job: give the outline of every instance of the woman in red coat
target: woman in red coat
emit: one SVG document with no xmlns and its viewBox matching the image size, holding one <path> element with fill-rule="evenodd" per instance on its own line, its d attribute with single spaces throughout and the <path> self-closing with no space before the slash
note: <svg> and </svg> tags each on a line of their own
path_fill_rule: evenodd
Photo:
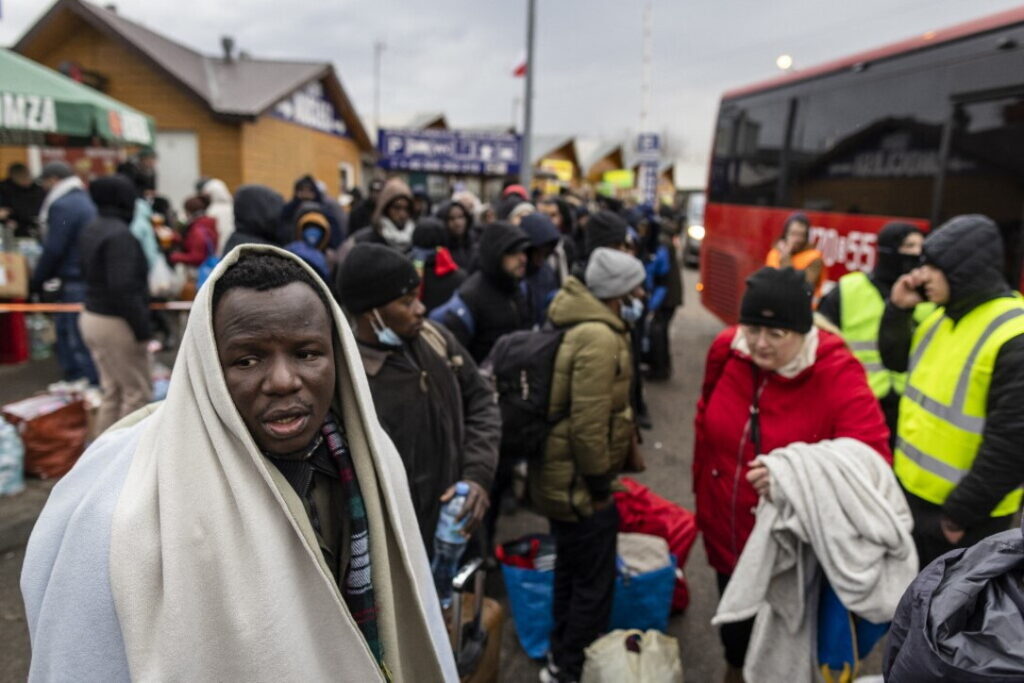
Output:
<svg viewBox="0 0 1024 683">
<path fill-rule="evenodd" d="M 181 251 L 177 251 L 170 254 L 169 260 L 172 265 L 180 263 L 197 268 L 210 256 L 216 252 L 218 241 L 218 231 L 215 219 L 205 214 L 210 201 L 204 197 L 196 196 L 188 198 L 184 205 L 187 216 L 188 223 L 183 236 L 183 247 Z"/>
<path fill-rule="evenodd" d="M 837 335 L 813 327 L 812 294 L 802 274 L 790 268 L 781 270 L 765 267 L 749 277 L 741 308 L 740 325 L 725 329 L 713 343 L 708 354 L 702 394 L 697 409 L 693 474 L 698 526 L 702 532 L 710 564 L 717 571 L 720 590 L 724 590 L 753 527 L 759 491 L 765 489 L 768 475 L 764 466 L 749 466 L 756 456 L 796 442 L 812 443 L 842 437 L 857 438 L 891 462 L 888 429 L 860 364 Z M 753 621 L 722 626 L 721 635 L 730 669 L 726 680 L 742 681 L 742 668 Z"/>
</svg>

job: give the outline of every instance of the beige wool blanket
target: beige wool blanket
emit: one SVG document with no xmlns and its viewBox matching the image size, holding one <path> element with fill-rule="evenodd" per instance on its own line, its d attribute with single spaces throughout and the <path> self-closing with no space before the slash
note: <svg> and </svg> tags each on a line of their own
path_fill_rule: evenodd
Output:
<svg viewBox="0 0 1024 683">
<path fill-rule="evenodd" d="M 284 478 L 263 457 L 231 401 L 220 366 L 214 337 L 211 304 L 214 285 L 244 250 L 267 250 L 299 260 L 274 247 L 242 246 L 225 257 L 197 297 L 183 338 L 166 401 L 148 415 L 137 415 L 103 435 L 55 492 L 31 541 L 22 582 L 33 641 L 32 679 L 93 680 L 120 678 L 124 667 L 137 681 L 379 681 L 385 679 L 327 568 L 303 506 Z M 379 424 L 354 339 L 337 304 L 325 287 L 340 345 L 336 350 L 337 382 L 336 408 L 340 410 L 369 521 L 372 574 L 386 667 L 395 681 L 454 681 L 458 678 L 399 456 Z M 91 559 L 89 548 L 104 548 L 103 514 L 107 515 L 109 556 Z M 92 570 L 82 577 L 83 567 L 100 566 L 109 559 L 109 586 Z M 123 480 L 119 495 L 111 497 L 106 482 Z M 110 474 L 122 460 L 127 473 Z M 85 647 L 76 651 L 76 636 Z"/>
</svg>

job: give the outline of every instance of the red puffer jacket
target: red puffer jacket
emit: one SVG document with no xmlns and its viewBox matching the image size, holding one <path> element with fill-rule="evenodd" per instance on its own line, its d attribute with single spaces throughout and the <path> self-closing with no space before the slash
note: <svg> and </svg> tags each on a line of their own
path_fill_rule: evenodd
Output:
<svg viewBox="0 0 1024 683">
<path fill-rule="evenodd" d="M 199 267 L 211 255 L 216 252 L 218 241 L 218 235 L 215 218 L 207 216 L 201 216 L 192 221 L 185 232 L 183 250 L 171 254 L 169 259 L 171 264 L 183 263 L 190 266 Z"/>
<path fill-rule="evenodd" d="M 725 329 L 714 341 L 708 353 L 704 383 L 696 417 L 693 475 L 698 527 L 702 532 L 710 564 L 719 572 L 731 575 L 754 524 L 758 495 L 746 479 L 747 466 L 756 456 L 750 433 L 750 415 L 756 386 L 761 388 L 759 407 L 762 454 L 798 441 L 809 443 L 841 437 L 853 437 L 874 448 L 891 464 L 891 454 L 888 446 L 889 432 L 878 403 L 870 389 L 863 368 L 838 336 L 820 330 L 815 362 L 791 379 L 758 369 L 748 356 L 732 347 L 739 328 Z"/>
</svg>

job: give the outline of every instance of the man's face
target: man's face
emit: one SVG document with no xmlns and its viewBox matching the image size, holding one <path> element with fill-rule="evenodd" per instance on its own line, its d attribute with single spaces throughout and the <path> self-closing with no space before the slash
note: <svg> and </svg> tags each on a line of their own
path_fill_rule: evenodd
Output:
<svg viewBox="0 0 1024 683">
<path fill-rule="evenodd" d="M 556 204 L 550 203 L 541 203 L 539 206 L 539 211 L 550 219 L 557 229 L 562 230 L 562 216 Z"/>
<path fill-rule="evenodd" d="M 300 185 L 295 193 L 295 197 L 301 201 L 317 201 L 317 194 L 315 190 L 307 185 Z"/>
<path fill-rule="evenodd" d="M 942 270 L 931 265 L 926 264 L 917 269 L 913 272 L 924 291 L 928 300 L 941 306 L 947 304 L 950 298 L 950 286 L 948 280 Z"/>
<path fill-rule="evenodd" d="M 220 362 L 229 393 L 247 428 L 260 449 L 271 454 L 290 454 L 307 447 L 320 429 L 334 398 L 336 377 L 331 320 L 325 306 L 308 284 L 295 282 L 282 287 L 265 291 L 235 287 L 223 295 L 214 313 L 214 328 Z"/>
<path fill-rule="evenodd" d="M 401 198 L 393 201 L 389 204 L 385 211 L 385 215 L 396 227 L 401 228 L 410 220 L 411 212 L 411 202 L 405 198 Z"/>
<path fill-rule="evenodd" d="M 468 224 L 468 218 L 466 212 L 460 204 L 455 204 L 449 211 L 447 219 L 447 229 L 454 237 L 460 237 L 465 234 Z"/>
<path fill-rule="evenodd" d="M 140 158 L 140 167 L 147 172 L 150 173 L 154 172 L 156 170 L 157 162 L 157 156 L 144 156 Z"/>
<path fill-rule="evenodd" d="M 57 178 L 50 176 L 40 179 L 39 184 L 46 192 L 50 192 L 53 188 L 59 181 Z"/>
<path fill-rule="evenodd" d="M 404 340 L 411 341 L 418 337 L 423 327 L 426 309 L 413 292 L 377 309 L 384 323 L 388 327 Z"/>
<path fill-rule="evenodd" d="M 502 270 L 507 274 L 517 280 L 522 279 L 526 273 L 527 258 L 525 252 L 518 252 L 503 255 L 502 260 Z"/>
</svg>

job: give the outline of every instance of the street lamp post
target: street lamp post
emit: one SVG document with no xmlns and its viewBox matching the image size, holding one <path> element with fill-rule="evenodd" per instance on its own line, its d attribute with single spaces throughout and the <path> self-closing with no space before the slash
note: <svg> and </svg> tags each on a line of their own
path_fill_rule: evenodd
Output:
<svg viewBox="0 0 1024 683">
<path fill-rule="evenodd" d="M 521 179 L 523 185 L 529 189 L 531 185 L 533 171 L 532 167 L 531 144 L 533 117 L 533 80 L 535 72 L 534 45 L 536 0 L 528 0 L 527 29 L 527 56 L 525 80 L 524 107 L 524 120 L 522 144 Z"/>
</svg>

